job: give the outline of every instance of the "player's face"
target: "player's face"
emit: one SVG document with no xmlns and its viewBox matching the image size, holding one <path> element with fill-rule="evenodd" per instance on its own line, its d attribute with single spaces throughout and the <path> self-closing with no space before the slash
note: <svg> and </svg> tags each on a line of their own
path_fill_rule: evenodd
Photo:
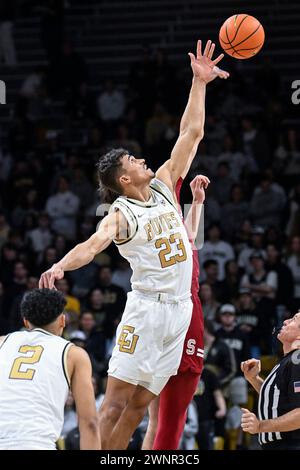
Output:
<svg viewBox="0 0 300 470">
<path fill-rule="evenodd" d="M 138 186 L 144 184 L 148 184 L 154 176 L 154 172 L 149 168 L 147 166 L 144 159 L 138 159 L 131 155 L 125 155 L 122 160 L 122 165 L 126 172 L 120 179 L 121 183 L 123 182 L 129 183 L 135 186 Z"/>
<path fill-rule="evenodd" d="M 292 318 L 285 320 L 281 329 L 277 337 L 281 342 L 289 342 L 291 343 L 297 339 L 300 339 L 300 310 L 299 312 L 292 317 Z"/>
</svg>

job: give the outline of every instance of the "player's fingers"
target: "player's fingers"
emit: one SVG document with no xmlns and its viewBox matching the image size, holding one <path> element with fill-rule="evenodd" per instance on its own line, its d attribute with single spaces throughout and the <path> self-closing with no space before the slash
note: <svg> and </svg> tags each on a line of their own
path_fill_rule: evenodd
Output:
<svg viewBox="0 0 300 470">
<path fill-rule="evenodd" d="M 45 288 L 49 288 L 49 275 L 46 273 L 44 273 L 43 276 L 43 287 Z"/>
<path fill-rule="evenodd" d="M 211 59 L 213 55 L 215 48 L 215 43 L 212 43 L 208 54 L 208 57 Z"/>
<path fill-rule="evenodd" d="M 226 79 L 230 77 L 228 76 L 230 76 L 228 72 L 222 71 L 221 70 L 218 74 L 220 78 Z"/>
<path fill-rule="evenodd" d="M 198 58 L 202 57 L 202 42 L 203 41 L 199 40 L 197 42 L 197 58 L 200 59 Z"/>
<path fill-rule="evenodd" d="M 209 183 L 210 183 L 210 181 L 206 176 L 205 179 L 205 188 L 207 188 Z"/>
<path fill-rule="evenodd" d="M 215 65 L 217 64 L 223 59 L 224 55 L 225 54 L 220 54 L 217 58 L 213 60 L 213 64 Z"/>
<path fill-rule="evenodd" d="M 204 56 L 208 56 L 209 51 L 211 46 L 212 41 L 210 40 L 208 40 L 206 44 L 205 49 L 203 54 Z"/>
<path fill-rule="evenodd" d="M 39 287 L 40 289 L 44 287 L 44 283 L 43 276 L 42 274 L 39 280 Z"/>
<path fill-rule="evenodd" d="M 245 408 L 241 408 L 241 411 L 244 413 L 250 413 L 250 411 L 249 410 Z"/>
<path fill-rule="evenodd" d="M 51 273 L 49 280 L 49 288 L 52 289 L 54 288 L 55 278 L 55 277 L 54 273 Z"/>
<path fill-rule="evenodd" d="M 190 52 L 188 54 L 191 60 L 191 63 L 193 63 L 196 59 L 194 54 Z"/>
</svg>

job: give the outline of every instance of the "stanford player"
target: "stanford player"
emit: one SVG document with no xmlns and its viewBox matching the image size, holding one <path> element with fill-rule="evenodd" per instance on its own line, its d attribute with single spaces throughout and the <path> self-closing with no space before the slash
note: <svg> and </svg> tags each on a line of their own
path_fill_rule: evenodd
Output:
<svg viewBox="0 0 300 470">
<path fill-rule="evenodd" d="M 187 409 L 194 395 L 200 378 L 203 366 L 204 345 L 203 340 L 203 315 L 201 303 L 198 295 L 199 287 L 199 268 L 198 253 L 194 243 L 199 224 L 201 212 L 201 206 L 205 199 L 205 190 L 209 182 L 208 178 L 198 175 L 190 184 L 193 196 L 193 202 L 185 223 L 193 249 L 193 271 L 191 291 L 193 304 L 193 310 L 191 322 L 185 340 L 181 362 L 177 374 L 171 377 L 159 396 L 151 402 L 149 409 L 149 423 L 142 449 L 165 450 L 173 450 L 178 448 L 186 420 Z M 184 178 L 180 178 L 176 185 L 176 196 L 180 205 L 180 192 Z M 190 218 L 196 229 L 190 230 Z"/>
</svg>

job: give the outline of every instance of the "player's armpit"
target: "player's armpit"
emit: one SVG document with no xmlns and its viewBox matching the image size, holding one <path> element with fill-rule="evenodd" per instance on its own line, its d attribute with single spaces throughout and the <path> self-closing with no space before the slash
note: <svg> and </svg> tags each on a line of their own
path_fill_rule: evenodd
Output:
<svg viewBox="0 0 300 470">
<path fill-rule="evenodd" d="M 75 401 L 80 433 L 80 450 L 100 450 L 100 438 L 98 418 L 95 401 L 94 391 L 92 381 L 92 369 L 90 360 L 88 354 L 81 348 L 75 346 L 71 346 L 67 354 L 67 366 L 71 382 L 71 390 Z"/>
</svg>

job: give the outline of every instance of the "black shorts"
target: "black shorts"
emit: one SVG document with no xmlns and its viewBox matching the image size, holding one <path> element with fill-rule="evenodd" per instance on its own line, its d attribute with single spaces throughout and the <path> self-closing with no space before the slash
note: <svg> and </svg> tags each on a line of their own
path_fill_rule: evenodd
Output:
<svg viewBox="0 0 300 470">
<path fill-rule="evenodd" d="M 300 440 L 294 439 L 283 439 L 285 440 L 280 440 L 261 445 L 262 450 L 300 450 Z"/>
</svg>

